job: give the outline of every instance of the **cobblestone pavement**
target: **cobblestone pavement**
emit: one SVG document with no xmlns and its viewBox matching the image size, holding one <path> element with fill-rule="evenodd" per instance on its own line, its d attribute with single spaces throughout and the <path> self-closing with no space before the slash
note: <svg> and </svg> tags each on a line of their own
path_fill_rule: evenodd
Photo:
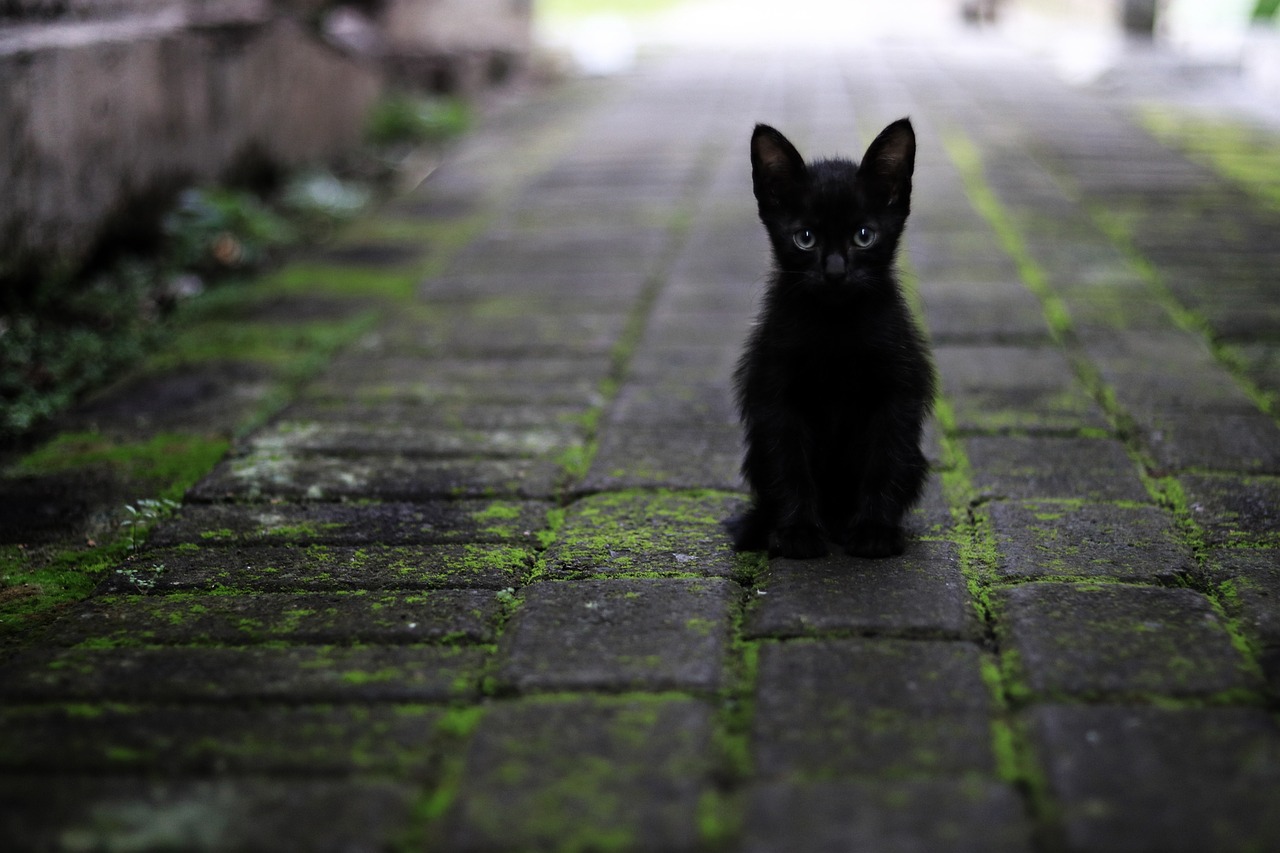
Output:
<svg viewBox="0 0 1280 853">
<path fill-rule="evenodd" d="M 1149 136 L 1119 104 L 1060 83 L 1036 63 L 998 50 L 941 52 L 899 45 L 847 56 L 663 55 L 627 78 L 572 85 L 496 116 L 420 189 L 379 213 L 382 224 L 464 220 L 473 226 L 407 305 L 333 360 L 279 415 L 240 441 L 121 573 L 0 665 L 0 833 L 7 849 L 866 851 L 1235 851 L 1280 849 L 1280 604 L 1280 433 L 1269 411 L 1280 389 L 1280 210 Z M 914 119 L 921 145 L 906 254 L 944 387 L 927 450 L 936 470 L 903 558 L 798 562 L 732 554 L 723 522 L 744 505 L 728 383 L 767 265 L 750 191 L 747 143 L 754 120 L 774 123 L 809 153 L 860 153 L 878 128 L 905 113 Z M 387 239 L 334 252 L 331 263 L 398 263 Z"/>
</svg>

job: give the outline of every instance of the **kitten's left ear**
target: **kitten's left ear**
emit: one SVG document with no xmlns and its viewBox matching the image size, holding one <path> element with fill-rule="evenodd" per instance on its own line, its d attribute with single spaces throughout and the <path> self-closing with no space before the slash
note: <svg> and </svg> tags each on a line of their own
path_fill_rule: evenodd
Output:
<svg viewBox="0 0 1280 853">
<path fill-rule="evenodd" d="M 802 157 L 792 143 L 777 130 L 767 125 L 756 124 L 751 141 L 751 156 L 754 192 L 762 215 L 768 210 L 772 210 L 791 198 L 806 178 L 807 170 Z"/>
<path fill-rule="evenodd" d="M 887 126 L 869 146 L 858 172 L 858 177 L 866 182 L 890 206 L 901 204 L 905 206 L 909 201 L 916 145 L 914 131 L 909 119 L 903 118 Z"/>
</svg>

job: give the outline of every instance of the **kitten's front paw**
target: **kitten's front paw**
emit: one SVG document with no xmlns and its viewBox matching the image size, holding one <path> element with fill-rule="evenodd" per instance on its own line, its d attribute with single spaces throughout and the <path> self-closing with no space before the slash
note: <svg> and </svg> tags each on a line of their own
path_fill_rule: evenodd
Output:
<svg viewBox="0 0 1280 853">
<path fill-rule="evenodd" d="M 906 545 L 905 535 L 901 528 L 877 524 L 865 524 L 851 527 L 846 538 L 846 550 L 850 555 L 868 558 L 881 558 L 899 555 L 904 552 Z"/>
<path fill-rule="evenodd" d="M 826 556 L 828 552 L 826 543 L 819 529 L 813 525 L 792 525 L 777 529 L 776 546 L 773 551 L 776 555 L 794 559 L 808 559 Z"/>
</svg>

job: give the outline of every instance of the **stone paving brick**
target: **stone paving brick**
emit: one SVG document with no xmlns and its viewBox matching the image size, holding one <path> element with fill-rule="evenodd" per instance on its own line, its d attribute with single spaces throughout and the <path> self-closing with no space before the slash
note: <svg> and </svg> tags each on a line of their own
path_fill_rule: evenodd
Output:
<svg viewBox="0 0 1280 853">
<path fill-rule="evenodd" d="M 272 449 L 228 458 L 188 493 L 190 501 L 250 500 L 333 501 L 356 499 L 417 502 L 449 498 L 476 498 L 493 496 L 544 499 L 557 495 L 567 476 L 557 459 L 484 459 L 472 460 L 417 458 L 398 455 L 286 455 Z"/>
<path fill-rule="evenodd" d="M 533 566 L 533 552 L 517 546 L 492 544 L 455 544 L 353 547 L 321 545 L 170 548 L 146 551 L 133 556 L 107 576 L 97 591 L 102 594 L 159 593 L 202 590 L 223 593 L 232 590 L 267 592 L 310 592 L 460 588 L 503 589 L 518 585 Z"/>
<path fill-rule="evenodd" d="M 1086 697 L 1090 698 L 1147 695 L 1191 697 L 1259 687 L 1258 680 L 1234 646 L 1210 600 L 1193 590 L 1109 585 L 1031 583 L 999 592 L 995 597 L 999 609 L 998 630 L 1017 664 L 1026 689 L 1037 695 Z"/>
<path fill-rule="evenodd" d="M 1280 794 L 1280 731 L 1262 710 L 1229 708 L 1170 710 L 1151 708 L 1044 706 L 1029 711 L 1032 738 L 1046 771 L 1049 789 L 1061 805 L 1066 849 L 1074 851 L 1189 850 L 1242 851 L 1276 849 L 1280 844 L 1280 813 L 1273 807 Z"/>
<path fill-rule="evenodd" d="M 747 502 L 742 496 L 716 492 L 658 492 L 607 493 L 583 498 L 571 504 L 554 543 L 546 550 L 544 571 L 547 578 L 598 576 L 661 575 L 732 576 L 737 570 L 739 558 L 734 554 L 725 522 L 745 510 Z"/>
<path fill-rule="evenodd" d="M 328 454 L 353 456 L 382 455 L 399 455 L 411 457 L 484 458 L 532 457 L 551 455 L 580 444 L 583 431 L 566 419 L 559 423 L 553 421 L 518 428 L 495 424 L 489 427 L 459 423 L 448 425 L 426 425 L 416 422 L 393 425 L 361 423 L 328 424 L 314 421 L 283 420 L 250 437 L 244 444 L 248 454 L 278 453 L 283 455 Z"/>
<path fill-rule="evenodd" d="M 1162 469 L 1173 471 L 1192 469 L 1251 474 L 1280 474 L 1280 429 L 1269 415 L 1256 411 L 1250 412 L 1177 411 L 1154 413 L 1144 418 L 1140 426 L 1144 442 Z"/>
<path fill-rule="evenodd" d="M 1008 499 L 1081 499 L 1089 501 L 1145 501 L 1149 498 L 1134 465 L 1120 442 L 1108 439 L 1010 436 L 972 438 L 962 442 L 972 470 L 972 482 L 984 495 Z"/>
<path fill-rule="evenodd" d="M 407 430 L 457 430 L 466 435 L 511 432 L 517 434 L 566 427 L 576 432 L 582 428 L 582 410 L 580 405 L 539 402 L 518 404 L 463 400 L 428 405 L 411 401 L 382 401 L 353 407 L 343 400 L 304 399 L 293 401 L 280 416 L 289 423 L 320 423 L 327 429 L 338 427 L 357 429 L 365 427 Z"/>
<path fill-rule="evenodd" d="M 1192 518 L 1204 529 L 1208 544 L 1237 547 L 1259 545 L 1270 547 L 1280 546 L 1280 478 L 1195 474 L 1187 474 L 1179 477 Z"/>
<path fill-rule="evenodd" d="M 605 422 L 657 428 L 702 426 L 707 427 L 720 426 L 734 428 L 740 424 L 728 385 L 722 381 L 705 383 L 672 383 L 660 385 L 646 384 L 627 384 L 612 403 Z"/>
<path fill-rule="evenodd" d="M 731 628 L 742 591 L 735 583 L 719 578 L 702 579 L 649 579 L 536 583 L 524 589 L 524 600 L 503 637 L 496 678 L 501 687 L 522 692 L 569 690 L 674 690 L 713 691 L 723 684 Z"/>
<path fill-rule="evenodd" d="M 1280 694 L 1280 550 L 1218 548 L 1208 552 L 1207 561 L 1213 580 L 1217 581 L 1227 614 L 1238 620 L 1239 626 L 1251 642 L 1273 693 Z"/>
<path fill-rule="evenodd" d="M 772 559 L 766 572 L 756 580 L 758 591 L 749 606 L 744 635 L 751 637 L 788 637 L 839 633 L 960 638 L 974 635 L 978 625 L 954 544 L 947 542 L 914 542 L 903 556 L 880 560 L 868 560 L 842 555 L 807 561 Z"/>
<path fill-rule="evenodd" d="M 493 590 L 440 590 L 391 593 L 362 591 L 353 594 L 277 593 L 141 596 L 100 596 L 57 621 L 42 637 L 42 643 L 71 645 L 82 642 L 119 647 L 165 644 L 231 645 L 276 642 L 337 645 L 371 643 L 390 644 L 439 641 L 492 642 L 502 605 Z"/>
<path fill-rule="evenodd" d="M 89 771 L 107 773 L 141 770 L 153 773 L 305 773 L 309 775 L 347 774 L 354 771 L 407 773 L 419 776 L 431 770 L 440 757 L 438 727 L 445 711 L 421 706 L 328 707 L 276 705 L 252 707 L 194 706 L 147 707 L 112 704 L 12 706 L 0 710 L 0 766 L 11 771 Z"/>
<path fill-rule="evenodd" d="M 937 347 L 961 344 L 1049 344 L 1050 338 L 1040 302 L 1020 284 L 1010 282 L 999 286 L 958 281 L 921 283 L 921 293 L 926 324 L 930 337 Z M 945 363 L 937 356 L 934 361 L 941 366 Z"/>
<path fill-rule="evenodd" d="M 1098 369 L 1120 406 L 1143 422 L 1145 414 L 1190 411 L 1253 412 L 1257 407 L 1216 360 L 1202 340 L 1187 332 L 1179 330 L 1172 332 L 1131 332 L 1085 343 L 1085 352 Z"/>
<path fill-rule="evenodd" d="M 1005 578 L 1088 577 L 1172 582 L 1196 571 L 1195 555 L 1182 540 L 1170 514 L 1156 507 L 1066 502 L 995 502 L 988 506 L 998 548 L 997 571 Z"/>
<path fill-rule="evenodd" d="M 915 779 L 911 780 L 854 780 L 789 782 L 760 785 L 752 790 L 747 808 L 744 853 L 774 853 L 778 851 L 805 851 L 809 853 L 841 853 L 854 850 L 893 853 L 1013 853 L 1035 849 L 1020 796 L 1008 785 L 977 779 Z"/>
<path fill-rule="evenodd" d="M 602 273 L 618 267 L 636 266 L 649 269 L 660 257 L 668 236 L 665 228 L 629 226 L 600 226 L 595 227 L 575 225 L 564 227 L 491 231 L 468 246 L 455 260 L 454 267 L 472 273 L 519 271 L 531 269 L 557 273 Z"/>
<path fill-rule="evenodd" d="M 249 778 L 159 778 L 130 775 L 37 775 L 7 775 L 0 779 L 0 797 L 7 805 L 0 813 L 0 834 L 14 850 L 211 850 L 342 851 L 390 848 L 409 824 L 420 792 L 418 786 L 379 779 Z"/>
<path fill-rule="evenodd" d="M 727 491 L 743 488 L 739 470 L 742 454 L 740 432 L 736 427 L 704 427 L 699 428 L 673 429 L 641 429 L 606 426 L 588 473 L 577 489 L 584 492 L 645 488 L 689 489 L 706 488 Z"/>
<path fill-rule="evenodd" d="M 476 697 L 486 652 L 479 648 L 440 646 L 307 646 L 278 648 L 174 647 L 111 649 L 90 647 L 18 653 L 0 667 L 0 696 L 7 700 L 165 702 L 192 700 L 325 702 L 358 701 L 440 702 Z"/>
<path fill-rule="evenodd" d="M 171 518 L 160 522 L 148 536 L 147 545 L 157 548 L 181 546 L 197 543 L 204 545 L 385 545 L 463 542 L 505 544 L 527 544 L 533 541 L 533 532 L 544 528 L 550 503 L 494 500 L 465 500 L 422 503 L 213 505 L 188 505 Z"/>
<path fill-rule="evenodd" d="M 1051 347 L 935 346 L 934 357 L 941 378 L 942 388 L 952 407 L 956 427 L 962 430 L 1052 432 L 1087 429 L 1106 430 L 1108 423 L 1102 412 L 1077 380 L 1061 351 Z"/>
<path fill-rule="evenodd" d="M 698 845 L 697 805 L 700 793 L 709 788 L 712 709 L 699 702 L 679 698 L 649 697 L 633 699 L 584 698 L 568 700 L 535 700 L 494 706 L 488 711 L 472 741 L 453 808 L 447 820 L 446 849 L 464 851 L 511 849 L 621 849 L 659 853 L 694 850 Z"/>
<path fill-rule="evenodd" d="M 803 778 L 836 778 L 860 775 L 994 773 L 991 733 L 992 700 L 982 675 L 982 654 L 975 645 L 963 642 L 854 639 L 768 643 L 761 648 L 752 738 L 758 773 L 765 778 L 796 776 Z"/>
</svg>

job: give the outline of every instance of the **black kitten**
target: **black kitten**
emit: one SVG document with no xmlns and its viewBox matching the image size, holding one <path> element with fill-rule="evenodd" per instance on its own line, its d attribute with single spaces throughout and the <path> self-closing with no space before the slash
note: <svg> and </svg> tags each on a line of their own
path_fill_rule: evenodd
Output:
<svg viewBox="0 0 1280 853">
<path fill-rule="evenodd" d="M 751 141 L 754 190 L 761 219 L 768 233 L 776 266 L 757 322 L 735 374 L 738 404 L 747 439 L 743 473 L 754 494 L 754 506 L 740 522 L 734 546 L 739 550 L 768 549 L 781 556 L 805 558 L 825 555 L 830 538 L 857 556 L 882 557 L 901 553 L 906 548 L 901 517 L 920 496 L 928 469 L 919 445 L 922 426 L 933 401 L 935 381 L 926 346 L 900 292 L 892 264 L 908 214 L 916 141 L 910 122 L 904 118 L 886 127 L 870 146 L 861 165 L 840 158 L 806 164 L 793 145 L 774 128 L 758 124 Z"/>
</svg>

